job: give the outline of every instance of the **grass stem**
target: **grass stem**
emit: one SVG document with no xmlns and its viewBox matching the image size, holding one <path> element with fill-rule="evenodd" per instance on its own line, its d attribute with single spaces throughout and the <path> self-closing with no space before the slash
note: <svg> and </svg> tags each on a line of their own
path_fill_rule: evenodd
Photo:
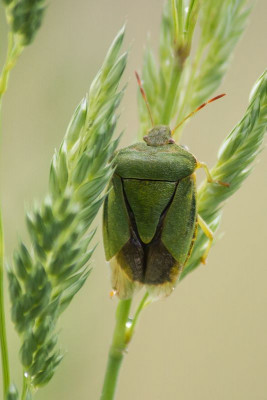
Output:
<svg viewBox="0 0 267 400">
<path fill-rule="evenodd" d="M 8 356 L 7 342 L 6 327 L 5 321 L 4 300 L 4 241 L 3 230 L 1 210 L 0 208 L 0 334 L 1 356 L 2 365 L 3 385 L 3 399 L 6 396 L 10 383 L 9 363 Z"/>
<path fill-rule="evenodd" d="M 25 371 L 23 371 L 23 384 L 22 389 L 21 400 L 26 400 L 29 389 L 28 380 L 25 374 Z"/>
<path fill-rule="evenodd" d="M 3 398 L 5 398 L 9 388 L 10 384 L 10 374 L 8 352 L 7 341 L 5 313 L 4 292 L 4 236 L 2 218 L 1 200 L 0 202 L 0 336 L 1 358 L 2 369 L 3 391 Z M 5 91 L 0 91 L 0 148 L 1 150 L 2 132 L 2 98 Z M 8 74 L 4 77 L 4 68 L 2 74 L 0 78 L 0 85 L 2 89 L 2 83 L 5 81 L 7 85 Z M 8 48 L 8 52 L 7 59 L 11 50 L 13 40 L 14 39 L 10 38 Z"/>
<path fill-rule="evenodd" d="M 169 125 L 171 121 L 174 104 L 179 84 L 182 70 L 181 66 L 176 62 L 174 62 L 174 63 L 171 76 L 167 95 L 165 101 L 161 119 L 161 123 L 167 125 Z"/>
<path fill-rule="evenodd" d="M 110 348 L 107 367 L 104 382 L 101 396 L 100 400 L 113 400 L 115 395 L 120 367 L 127 347 L 127 323 L 129 316 L 132 299 L 125 300 L 120 300 L 117 307 L 116 316 L 116 323 L 112 343 Z"/>
<path fill-rule="evenodd" d="M 0 99 L 3 96 L 7 89 L 7 88 L 10 72 L 14 67 L 23 49 L 23 46 L 21 46 L 18 40 L 17 41 L 13 32 L 9 32 L 8 39 L 8 46 L 6 60 L 1 73 L 0 80 Z"/>
<path fill-rule="evenodd" d="M 146 292 L 139 304 L 139 305 L 136 311 L 130 326 L 126 332 L 126 340 L 128 344 L 131 340 L 135 330 L 140 314 L 144 307 L 148 305 L 151 302 L 147 299 L 149 298 L 149 294 L 150 293 Z"/>
</svg>

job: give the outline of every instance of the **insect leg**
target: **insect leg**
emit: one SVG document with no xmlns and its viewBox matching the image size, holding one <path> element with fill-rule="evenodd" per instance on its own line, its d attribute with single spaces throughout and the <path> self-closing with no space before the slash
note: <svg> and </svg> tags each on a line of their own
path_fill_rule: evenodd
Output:
<svg viewBox="0 0 267 400">
<path fill-rule="evenodd" d="M 209 240 L 208 245 L 203 254 L 201 258 L 202 263 L 205 264 L 206 264 L 206 260 L 212 244 L 214 236 L 212 231 L 206 223 L 198 213 L 198 223 L 202 230 Z"/>
<path fill-rule="evenodd" d="M 229 183 L 226 183 L 221 181 L 217 181 L 213 179 L 210 172 L 208 167 L 206 163 L 197 161 L 197 168 L 203 168 L 205 171 L 207 177 L 207 181 L 210 183 L 216 183 L 222 186 L 228 187 L 230 186 Z"/>
</svg>

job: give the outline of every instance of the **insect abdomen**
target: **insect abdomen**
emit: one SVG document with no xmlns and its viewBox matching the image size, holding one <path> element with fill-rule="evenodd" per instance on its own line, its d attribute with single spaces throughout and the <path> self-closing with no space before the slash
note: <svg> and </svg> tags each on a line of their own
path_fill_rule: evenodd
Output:
<svg viewBox="0 0 267 400">
<path fill-rule="evenodd" d="M 193 177 L 188 177 L 178 182 L 170 182 L 125 180 L 121 180 L 123 189 L 125 205 L 127 210 L 130 229 L 130 236 L 128 240 L 114 257 L 112 262 L 113 268 L 113 287 L 117 290 L 120 297 L 130 297 L 134 288 L 133 283 L 147 286 L 148 290 L 166 294 L 170 293 L 183 268 L 192 245 L 195 230 L 196 220 L 195 182 Z M 129 290 L 123 289 L 124 296 L 120 295 L 120 284 L 122 280 L 126 286 L 129 282 Z M 143 197 L 145 202 L 139 208 L 134 205 L 139 204 Z M 155 210 L 151 208 L 156 204 Z"/>
</svg>

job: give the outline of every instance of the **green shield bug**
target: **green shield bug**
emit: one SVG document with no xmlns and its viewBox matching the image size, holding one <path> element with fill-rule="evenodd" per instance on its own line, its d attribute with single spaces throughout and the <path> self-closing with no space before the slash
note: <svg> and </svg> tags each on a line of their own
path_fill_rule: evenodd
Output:
<svg viewBox="0 0 267 400">
<path fill-rule="evenodd" d="M 197 213 L 196 185 L 195 172 L 197 168 L 204 168 L 209 182 L 213 182 L 206 164 L 199 162 L 189 151 L 175 143 L 171 134 L 188 118 L 207 104 L 224 96 L 220 95 L 203 104 L 185 118 L 173 131 L 167 126 L 154 126 L 144 138 L 144 142 L 135 144 L 117 151 L 115 171 L 110 185 L 109 192 L 104 204 L 103 223 L 104 244 L 106 259 L 110 262 L 112 287 L 115 293 L 122 299 L 130 298 L 137 289 L 144 286 L 153 298 L 164 297 L 171 293 L 190 256 L 196 235 L 198 224 L 209 239 L 209 244 L 204 253 L 202 259 L 205 263 L 213 238 L 213 233 Z M 153 121 L 144 91 L 138 74 L 136 74 L 141 93 L 147 105 L 153 126 Z"/>
</svg>

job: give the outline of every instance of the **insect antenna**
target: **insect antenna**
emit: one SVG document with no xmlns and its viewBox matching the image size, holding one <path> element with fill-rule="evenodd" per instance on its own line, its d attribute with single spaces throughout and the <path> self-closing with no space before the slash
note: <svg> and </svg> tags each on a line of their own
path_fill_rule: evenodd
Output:
<svg viewBox="0 0 267 400">
<path fill-rule="evenodd" d="M 179 127 L 188 119 L 192 116 L 197 112 L 210 103 L 221 98 L 225 96 L 227 94 L 219 94 L 221 95 L 217 95 L 217 96 L 210 99 L 204 103 L 202 104 L 189 114 L 171 131 L 172 136 L 177 129 Z"/>
<path fill-rule="evenodd" d="M 145 102 L 149 115 L 152 125 L 152 127 L 154 127 L 154 123 L 151 111 L 146 94 L 141 82 L 141 80 L 139 75 L 136 70 L 135 73 L 135 74 L 140 91 L 143 98 Z"/>
</svg>

